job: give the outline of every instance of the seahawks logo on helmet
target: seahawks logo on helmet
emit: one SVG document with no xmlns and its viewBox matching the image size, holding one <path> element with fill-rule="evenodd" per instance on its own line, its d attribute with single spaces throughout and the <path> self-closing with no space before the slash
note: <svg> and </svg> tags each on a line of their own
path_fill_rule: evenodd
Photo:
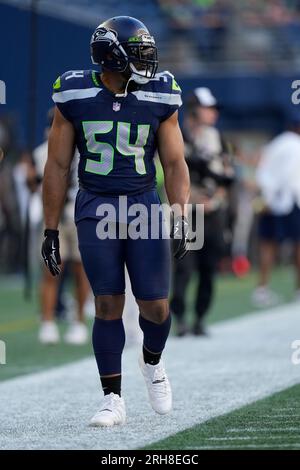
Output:
<svg viewBox="0 0 300 470">
<path fill-rule="evenodd" d="M 93 38 L 94 41 L 98 39 L 101 36 L 105 36 L 108 30 L 106 28 L 100 27 L 99 28 L 98 27 L 94 33 Z"/>
<path fill-rule="evenodd" d="M 107 41 L 111 44 L 115 41 L 117 37 L 117 33 L 115 31 L 109 30 L 103 27 L 98 27 L 93 34 L 91 42 L 103 41 Z"/>
</svg>

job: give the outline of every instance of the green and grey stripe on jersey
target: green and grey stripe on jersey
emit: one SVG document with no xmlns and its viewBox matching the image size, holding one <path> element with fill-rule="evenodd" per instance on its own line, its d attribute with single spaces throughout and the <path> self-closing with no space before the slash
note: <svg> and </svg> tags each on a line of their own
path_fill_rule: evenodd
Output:
<svg viewBox="0 0 300 470">
<path fill-rule="evenodd" d="M 52 96 L 53 101 L 56 103 L 64 103 L 72 100 L 76 100 L 90 98 L 95 97 L 100 91 L 101 93 L 102 88 L 96 87 L 90 87 L 92 88 L 80 89 L 72 89 L 59 92 L 54 92 Z"/>
</svg>

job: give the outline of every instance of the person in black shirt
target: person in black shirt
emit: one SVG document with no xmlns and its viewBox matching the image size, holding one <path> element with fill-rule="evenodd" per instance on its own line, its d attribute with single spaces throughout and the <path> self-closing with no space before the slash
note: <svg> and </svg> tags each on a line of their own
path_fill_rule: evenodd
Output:
<svg viewBox="0 0 300 470">
<path fill-rule="evenodd" d="M 190 252 L 189 256 L 179 262 L 175 262 L 173 281 L 173 297 L 171 301 L 171 308 L 177 320 L 177 336 L 182 336 L 188 332 L 185 320 L 185 298 L 187 289 L 192 273 L 196 271 L 199 277 L 195 302 L 196 317 L 192 331 L 196 335 L 203 335 L 207 333 L 204 327 L 204 317 L 210 307 L 213 297 L 215 275 L 219 258 L 222 253 L 224 224 L 228 203 L 227 199 L 228 189 L 233 182 L 234 174 L 229 150 L 215 126 L 219 113 L 217 101 L 208 88 L 201 87 L 195 89 L 192 95 L 188 99 L 186 105 L 186 115 L 184 125 L 185 154 L 191 177 L 191 197 L 190 201 L 193 205 L 193 212 L 197 211 L 195 204 L 201 204 L 204 211 L 204 244 L 202 249 Z M 196 217 L 192 217 L 193 223 Z"/>
</svg>

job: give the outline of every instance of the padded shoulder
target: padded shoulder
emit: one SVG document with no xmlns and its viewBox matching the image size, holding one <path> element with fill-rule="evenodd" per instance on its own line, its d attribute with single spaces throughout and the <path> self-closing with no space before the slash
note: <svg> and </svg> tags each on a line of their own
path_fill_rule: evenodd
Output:
<svg viewBox="0 0 300 470">
<path fill-rule="evenodd" d="M 76 99 L 81 99 L 95 97 L 100 90 L 97 80 L 95 72 L 90 70 L 74 70 L 72 71 L 68 71 L 63 74 L 57 78 L 53 85 L 53 93 L 52 98 L 55 103 L 64 103 Z"/>
<path fill-rule="evenodd" d="M 181 94 L 181 89 L 177 82 L 176 81 L 174 75 L 172 74 L 168 71 L 164 71 L 155 75 L 155 78 L 151 80 L 152 86 L 153 86 L 155 90 L 167 93 L 174 94 Z"/>
<path fill-rule="evenodd" d="M 173 75 L 170 72 L 167 71 L 156 74 L 154 78 L 150 80 L 147 84 L 141 86 L 139 90 L 134 93 L 139 100 L 153 102 L 171 106 L 179 107 L 182 105 L 181 92 L 181 88 L 177 83 Z"/>
</svg>

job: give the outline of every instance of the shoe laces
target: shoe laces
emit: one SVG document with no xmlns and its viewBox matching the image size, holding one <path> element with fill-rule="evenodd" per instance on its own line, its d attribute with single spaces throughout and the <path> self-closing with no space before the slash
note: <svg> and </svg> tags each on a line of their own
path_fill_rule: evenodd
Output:
<svg viewBox="0 0 300 470">
<path fill-rule="evenodd" d="M 160 364 L 155 368 L 154 373 L 152 379 L 152 385 L 158 395 L 164 396 L 169 390 L 169 386 L 168 382 L 164 368 L 162 364 Z"/>
<path fill-rule="evenodd" d="M 119 396 L 111 392 L 110 394 L 104 396 L 103 403 L 102 407 L 101 407 L 100 411 L 104 411 L 106 410 L 113 411 L 113 410 L 118 403 L 119 399 Z"/>
</svg>

